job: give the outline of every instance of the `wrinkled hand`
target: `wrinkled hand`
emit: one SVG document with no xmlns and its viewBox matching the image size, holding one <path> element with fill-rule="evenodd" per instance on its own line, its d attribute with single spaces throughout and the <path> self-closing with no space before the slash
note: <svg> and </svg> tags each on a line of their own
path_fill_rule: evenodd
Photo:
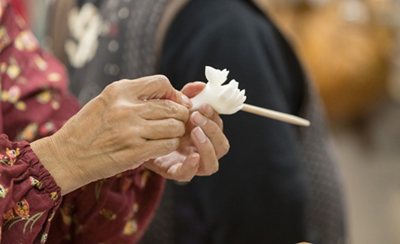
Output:
<svg viewBox="0 0 400 244">
<path fill-rule="evenodd" d="M 222 131 L 223 127 L 223 123 L 218 114 L 214 111 L 210 105 L 202 105 L 199 109 L 199 111 L 193 112 L 190 116 L 189 122 L 186 127 L 186 134 L 181 138 L 179 146 L 175 151 L 169 154 L 144 163 L 144 166 L 152 170 L 166 178 L 178 181 L 190 181 L 196 175 L 201 176 L 210 175 L 216 172 L 219 167 L 218 159 L 225 155 L 229 149 L 229 143 Z M 200 82 L 195 82 L 187 85 L 182 89 L 182 93 L 186 95 L 190 98 L 195 96 L 204 89 L 205 84 Z"/>
<path fill-rule="evenodd" d="M 113 176 L 121 172 L 138 167 L 144 162 L 173 152 L 180 146 L 180 138 L 185 134 L 185 125 L 189 118 L 188 108 L 192 106 L 189 99 L 173 88 L 167 78 L 163 76 L 153 76 L 134 80 L 123 80 L 113 83 L 105 88 L 103 92 L 82 108 L 80 112 L 73 117 L 54 135 L 35 142 L 30 145 L 46 168 L 50 172 L 62 189 L 63 195 L 81 186 L 96 180 Z"/>
</svg>

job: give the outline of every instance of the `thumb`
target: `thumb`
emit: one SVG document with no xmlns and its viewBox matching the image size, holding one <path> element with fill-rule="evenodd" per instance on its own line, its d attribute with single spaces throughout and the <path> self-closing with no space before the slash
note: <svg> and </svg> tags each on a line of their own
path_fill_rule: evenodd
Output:
<svg viewBox="0 0 400 244">
<path fill-rule="evenodd" d="M 187 84 L 182 88 L 181 92 L 187 96 L 187 97 L 192 98 L 198 94 L 206 87 L 206 83 L 200 82 L 192 82 Z"/>
<path fill-rule="evenodd" d="M 142 83 L 138 92 L 138 98 L 143 100 L 158 99 L 166 99 L 171 100 L 188 108 L 192 108 L 192 103 L 188 97 L 182 93 L 174 89 L 169 80 L 166 76 L 162 75 L 155 75 L 153 76 L 145 77 L 138 80 Z"/>
</svg>

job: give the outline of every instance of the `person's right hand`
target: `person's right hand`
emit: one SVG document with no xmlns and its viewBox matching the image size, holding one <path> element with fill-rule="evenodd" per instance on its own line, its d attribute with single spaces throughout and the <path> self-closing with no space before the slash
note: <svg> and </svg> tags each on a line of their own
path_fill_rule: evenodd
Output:
<svg viewBox="0 0 400 244">
<path fill-rule="evenodd" d="M 166 77 L 158 75 L 134 80 L 121 80 L 106 87 L 104 91 L 85 106 L 74 116 L 54 135 L 31 143 L 31 147 L 45 167 L 51 174 L 62 189 L 63 195 L 79 187 L 96 180 L 113 176 L 129 169 L 134 169 L 147 160 L 171 153 L 179 146 L 179 138 L 185 134 L 185 125 L 189 117 L 190 100 L 172 87 L 169 81 Z"/>
</svg>

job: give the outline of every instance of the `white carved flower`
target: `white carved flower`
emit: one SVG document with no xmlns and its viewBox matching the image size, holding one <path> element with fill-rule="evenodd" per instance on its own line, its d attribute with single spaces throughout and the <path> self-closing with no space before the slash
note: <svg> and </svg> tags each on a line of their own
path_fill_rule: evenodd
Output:
<svg viewBox="0 0 400 244">
<path fill-rule="evenodd" d="M 206 66 L 206 71 L 205 71 L 208 82 L 206 86 L 203 91 L 198 94 L 198 95 L 191 99 L 193 106 L 191 110 L 198 110 L 202 104 L 208 104 L 212 106 L 219 114 L 233 114 L 242 109 L 245 99 L 246 101 L 245 90 L 240 91 L 238 88 L 238 84 L 235 80 L 231 80 L 228 84 L 222 85 L 227 79 L 229 71 L 225 69 L 221 71 L 222 70 L 215 69 L 209 66 Z"/>
</svg>

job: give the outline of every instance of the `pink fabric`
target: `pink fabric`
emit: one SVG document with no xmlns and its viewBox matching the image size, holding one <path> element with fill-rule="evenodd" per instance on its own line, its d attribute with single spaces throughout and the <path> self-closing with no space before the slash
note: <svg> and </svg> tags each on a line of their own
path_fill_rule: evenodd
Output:
<svg viewBox="0 0 400 244">
<path fill-rule="evenodd" d="M 41 51 L 37 41 L 27 27 L 24 21 L 16 12 L 8 0 L 0 0 L 0 76 L 1 82 L 0 101 L 0 133 L 7 134 L 11 141 L 4 135 L 0 135 L 0 211 L 3 215 L 1 229 L 1 243 L 45 243 L 83 243 L 136 243 L 143 234 L 152 217 L 161 197 L 165 180 L 158 175 L 141 167 L 110 178 L 92 183 L 65 196 L 60 197 L 60 189 L 31 149 L 28 142 L 10 142 L 14 141 L 30 141 L 53 134 L 72 116 L 80 109 L 78 102 L 67 91 L 67 79 L 63 66 L 51 56 Z"/>
</svg>

